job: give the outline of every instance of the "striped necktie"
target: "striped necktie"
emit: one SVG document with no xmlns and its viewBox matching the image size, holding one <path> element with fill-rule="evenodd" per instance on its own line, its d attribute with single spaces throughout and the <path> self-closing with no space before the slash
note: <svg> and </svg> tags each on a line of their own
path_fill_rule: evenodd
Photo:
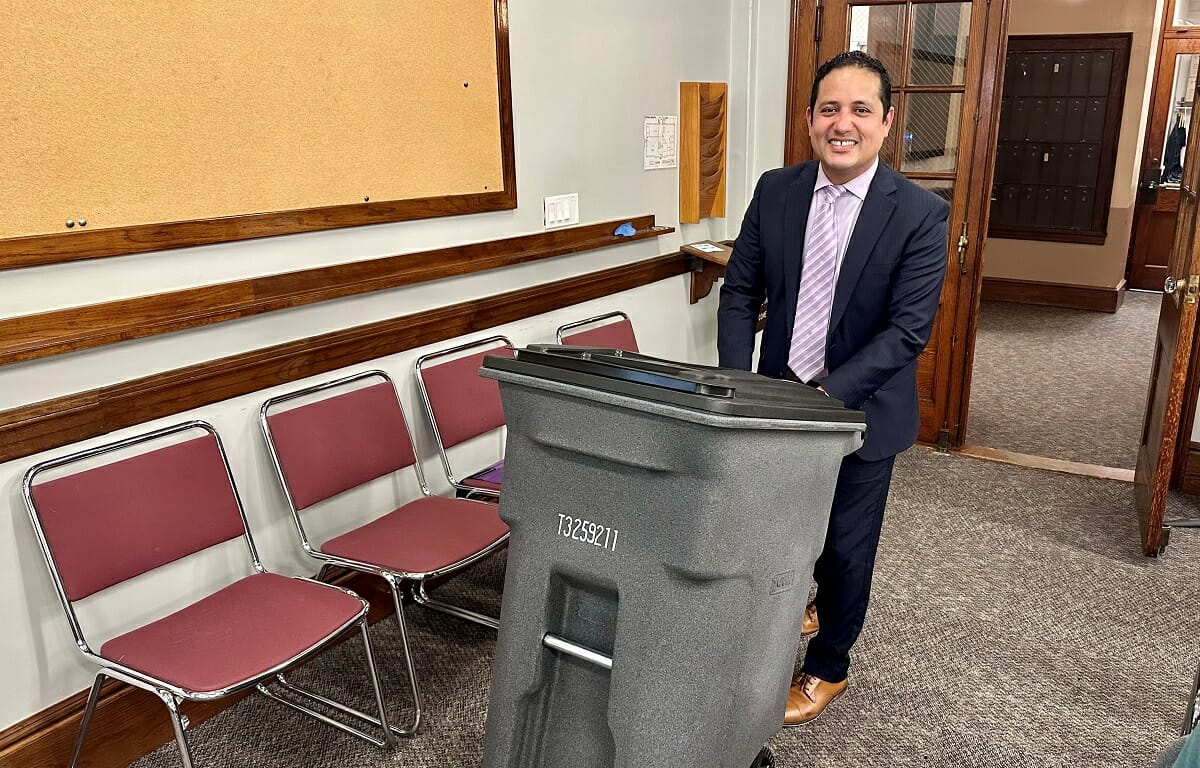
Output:
<svg viewBox="0 0 1200 768">
<path fill-rule="evenodd" d="M 792 371 L 800 381 L 810 382 L 825 369 L 825 350 L 837 271 L 839 243 L 835 224 L 837 217 L 836 202 L 845 191 L 843 187 L 827 186 L 820 190 L 821 198 L 815 208 L 811 236 L 805 246 L 804 260 L 788 363 Z"/>
</svg>

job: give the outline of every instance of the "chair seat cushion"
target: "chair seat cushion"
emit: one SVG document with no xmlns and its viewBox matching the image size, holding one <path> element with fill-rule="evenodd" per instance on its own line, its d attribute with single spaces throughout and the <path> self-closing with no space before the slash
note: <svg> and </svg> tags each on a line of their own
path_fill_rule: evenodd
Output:
<svg viewBox="0 0 1200 768">
<path fill-rule="evenodd" d="M 326 542 L 320 549 L 324 553 L 378 566 L 389 570 L 414 574 L 424 574 L 443 569 L 465 560 L 499 541 L 508 534 L 508 526 L 499 518 L 494 504 L 462 499 L 433 496 L 419 498 L 369 523 Z"/>
<path fill-rule="evenodd" d="M 170 615 L 105 642 L 99 655 L 194 693 L 210 693 L 230 688 L 254 679 L 310 650 L 349 624 L 364 610 L 362 601 L 343 591 L 310 581 L 269 573 L 257 573 L 242 579 Z"/>
</svg>

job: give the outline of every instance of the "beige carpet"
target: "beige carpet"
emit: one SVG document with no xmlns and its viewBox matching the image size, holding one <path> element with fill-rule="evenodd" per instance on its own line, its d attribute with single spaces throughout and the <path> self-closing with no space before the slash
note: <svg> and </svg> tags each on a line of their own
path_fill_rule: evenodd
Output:
<svg viewBox="0 0 1200 768">
<path fill-rule="evenodd" d="M 1130 291 L 1116 314 L 987 301 L 981 304 L 966 435 L 966 443 L 1034 455 L 1133 470 L 1145 406 L 1161 295 Z"/>
</svg>

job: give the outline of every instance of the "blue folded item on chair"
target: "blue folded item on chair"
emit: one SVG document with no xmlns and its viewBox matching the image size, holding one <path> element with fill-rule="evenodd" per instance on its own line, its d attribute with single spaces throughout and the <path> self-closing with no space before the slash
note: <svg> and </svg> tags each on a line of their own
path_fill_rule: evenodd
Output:
<svg viewBox="0 0 1200 768">
<path fill-rule="evenodd" d="M 627 222 L 620 225 L 614 232 L 614 236 L 624 236 L 626 237 L 635 235 L 635 230 L 631 222 Z"/>
</svg>

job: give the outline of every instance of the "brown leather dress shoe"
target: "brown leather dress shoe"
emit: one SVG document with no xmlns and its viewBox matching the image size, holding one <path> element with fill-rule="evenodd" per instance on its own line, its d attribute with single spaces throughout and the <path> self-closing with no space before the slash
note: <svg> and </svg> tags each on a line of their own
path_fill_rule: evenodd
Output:
<svg viewBox="0 0 1200 768">
<path fill-rule="evenodd" d="M 794 678 L 789 691 L 784 721 L 784 726 L 793 727 L 809 723 L 820 715 L 830 703 L 844 692 L 848 686 L 848 680 L 832 683 L 802 672 Z"/>
<path fill-rule="evenodd" d="M 809 603 L 806 608 L 804 615 L 801 636 L 803 638 L 808 638 L 813 636 L 819 632 L 819 622 L 815 604 Z"/>
</svg>

